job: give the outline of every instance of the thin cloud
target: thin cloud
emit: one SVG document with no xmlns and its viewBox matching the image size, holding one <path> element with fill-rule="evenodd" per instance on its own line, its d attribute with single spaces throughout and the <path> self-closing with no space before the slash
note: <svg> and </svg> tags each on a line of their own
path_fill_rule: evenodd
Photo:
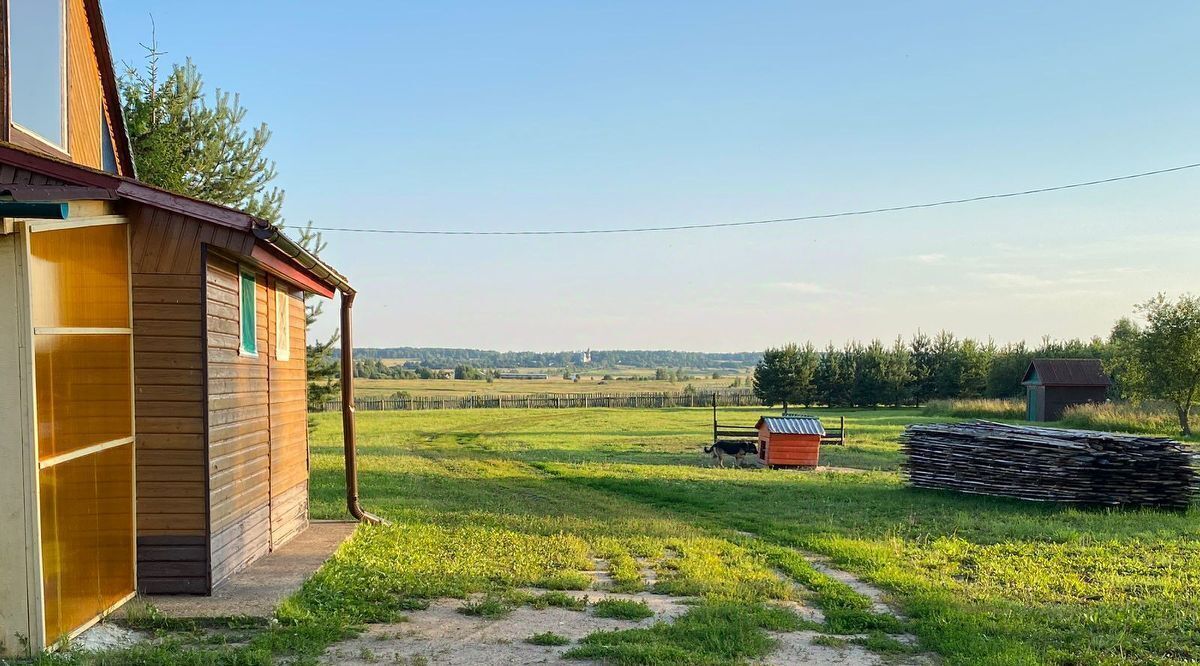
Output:
<svg viewBox="0 0 1200 666">
<path fill-rule="evenodd" d="M 911 258 L 915 262 L 929 265 L 942 263 L 947 258 L 945 254 L 937 253 L 931 253 L 927 254 L 922 254 L 916 255 Z"/>
<path fill-rule="evenodd" d="M 1019 288 L 1041 288 L 1054 286 L 1057 282 L 1027 274 L 1004 272 L 976 273 L 976 277 L 993 287 L 1002 289 Z"/>
<path fill-rule="evenodd" d="M 797 293 L 813 295 L 832 293 L 829 289 L 821 285 L 810 282 L 780 282 L 767 285 L 773 288 L 790 291 Z"/>
</svg>

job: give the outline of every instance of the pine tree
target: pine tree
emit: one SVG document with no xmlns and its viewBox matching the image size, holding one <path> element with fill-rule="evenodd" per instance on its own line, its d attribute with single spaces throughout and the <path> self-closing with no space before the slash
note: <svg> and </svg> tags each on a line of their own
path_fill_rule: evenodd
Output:
<svg viewBox="0 0 1200 666">
<path fill-rule="evenodd" d="M 911 355 L 902 338 L 898 336 L 892 346 L 884 355 L 881 370 L 882 389 L 880 399 L 882 403 L 898 407 L 911 401 L 911 387 L 913 376 L 913 367 Z"/>
<path fill-rule="evenodd" d="M 934 362 L 933 343 L 929 336 L 919 330 L 913 337 L 909 345 L 912 363 L 911 398 L 915 404 L 922 405 L 934 396 L 933 371 Z"/>
<path fill-rule="evenodd" d="M 339 378 L 341 374 L 340 363 L 333 357 L 332 350 L 339 340 L 339 332 L 336 328 L 327 340 L 306 344 L 307 398 L 309 410 L 315 410 L 323 403 L 333 398 L 340 392 Z M 313 228 L 310 220 L 305 227 L 298 229 L 297 243 L 316 256 L 324 250 L 327 244 L 320 233 Z M 304 296 L 306 324 L 306 330 L 310 330 L 312 326 L 322 314 L 324 302 L 313 298 L 306 292 Z"/>
<path fill-rule="evenodd" d="M 789 344 L 777 349 L 773 348 L 765 350 L 762 358 L 755 367 L 753 378 L 753 391 L 764 405 L 773 406 L 781 403 L 786 411 L 789 403 L 794 403 L 800 392 L 798 369 L 800 352 L 796 344 Z"/>
<path fill-rule="evenodd" d="M 233 207 L 272 222 L 278 221 L 284 192 L 270 185 L 276 175 L 275 163 L 263 155 L 272 134 L 265 123 L 252 128 L 244 127 L 247 111 L 241 104 L 239 96 L 218 90 L 210 99 L 198 70 L 190 60 L 174 65 L 165 79 L 160 79 L 159 59 L 163 54 L 153 39 L 147 49 L 147 63 L 144 71 L 127 65 L 119 83 L 124 117 L 139 178 L 144 182 L 202 200 Z"/>
<path fill-rule="evenodd" d="M 803 404 L 806 408 L 818 401 L 818 396 L 816 384 L 819 362 L 818 354 L 811 343 L 807 343 L 799 348 L 796 356 L 794 392 L 791 400 L 798 404 Z"/>
</svg>

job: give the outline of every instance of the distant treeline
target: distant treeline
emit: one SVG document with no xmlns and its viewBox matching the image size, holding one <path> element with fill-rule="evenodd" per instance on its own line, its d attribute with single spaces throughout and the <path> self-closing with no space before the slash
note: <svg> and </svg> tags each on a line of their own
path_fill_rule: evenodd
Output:
<svg viewBox="0 0 1200 666">
<path fill-rule="evenodd" d="M 1128 320 L 1120 322 L 1109 339 L 1055 341 L 1047 339 L 1036 347 L 1022 343 L 1002 345 L 970 339 L 959 339 L 947 331 L 931 336 L 919 332 L 908 341 L 898 338 L 889 346 L 877 340 L 866 344 L 855 342 L 818 349 L 810 344 L 768 349 L 754 371 L 754 392 L 767 404 L 861 406 L 922 404 L 934 399 L 1003 398 L 1023 395 L 1022 378 L 1032 358 L 1099 358 L 1114 375 L 1113 397 L 1121 397 L 1122 387 L 1118 357 L 1123 336 L 1129 335 Z"/>
<path fill-rule="evenodd" d="M 583 352 L 504 352 L 474 349 L 407 347 L 356 348 L 354 354 L 361 359 L 405 359 L 407 365 L 414 369 L 451 370 L 462 365 L 482 369 L 519 368 L 582 368 L 590 366 L 602 368 L 628 367 L 649 368 L 655 367 L 738 370 L 752 366 L 763 356 L 757 352 L 718 353 L 640 350 L 598 350 L 587 352 L 591 359 L 585 364 Z"/>
</svg>

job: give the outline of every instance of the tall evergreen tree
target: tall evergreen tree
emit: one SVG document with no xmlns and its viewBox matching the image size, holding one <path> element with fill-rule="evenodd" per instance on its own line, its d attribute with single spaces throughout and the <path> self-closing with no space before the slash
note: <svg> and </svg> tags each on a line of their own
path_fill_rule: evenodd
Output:
<svg viewBox="0 0 1200 666">
<path fill-rule="evenodd" d="M 930 397 L 941 399 L 962 397 L 962 377 L 963 367 L 960 349 L 961 345 L 952 333 L 943 330 L 933 339 L 932 350 L 932 363 L 931 372 L 933 392 Z"/>
<path fill-rule="evenodd" d="M 934 396 L 933 373 L 934 360 L 933 355 L 933 344 L 931 338 L 919 330 L 913 337 L 909 344 L 912 368 L 911 398 L 915 404 L 922 405 Z"/>
<path fill-rule="evenodd" d="M 884 362 L 884 350 L 880 341 L 876 339 L 864 346 L 855 342 L 851 347 L 853 356 L 855 360 L 855 378 L 852 395 L 852 400 L 855 405 L 874 407 L 882 401 L 883 387 L 882 367 Z"/>
<path fill-rule="evenodd" d="M 886 350 L 881 368 L 882 391 L 880 397 L 880 402 L 894 406 L 899 406 L 906 404 L 912 400 L 912 386 L 914 377 L 912 359 L 909 349 L 905 344 L 902 338 L 898 336 L 890 349 Z"/>
<path fill-rule="evenodd" d="M 819 362 L 818 354 L 811 343 L 807 343 L 798 349 L 796 361 L 796 379 L 792 401 L 798 404 L 802 404 L 807 407 L 817 402 L 818 398 L 816 384 Z"/>
<path fill-rule="evenodd" d="M 800 392 L 798 369 L 800 352 L 796 344 L 787 344 L 780 348 L 771 348 L 764 351 L 763 357 L 756 366 L 753 375 L 753 390 L 755 394 L 764 405 L 773 406 L 781 403 L 785 410 Z"/>
<path fill-rule="evenodd" d="M 276 175 L 275 163 L 263 154 L 272 135 L 265 122 L 253 127 L 246 127 L 246 111 L 237 95 L 218 90 L 211 97 L 205 92 L 203 79 L 192 61 L 173 65 L 169 74 L 161 78 L 159 61 L 162 54 L 152 40 L 143 71 L 128 65 L 119 82 L 123 111 L 139 179 L 168 190 L 214 203 L 230 206 L 273 222 L 278 221 L 283 199 L 283 191 L 270 185 Z"/>
</svg>

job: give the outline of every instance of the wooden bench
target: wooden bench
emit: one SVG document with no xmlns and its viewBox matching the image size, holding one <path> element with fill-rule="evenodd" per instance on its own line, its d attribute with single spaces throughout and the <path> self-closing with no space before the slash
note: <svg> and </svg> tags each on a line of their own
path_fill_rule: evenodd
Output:
<svg viewBox="0 0 1200 666">
<path fill-rule="evenodd" d="M 822 426 L 826 433 L 821 439 L 821 444 L 844 445 L 846 440 L 846 434 L 844 416 L 839 416 L 838 427 L 835 428 L 827 426 L 822 420 Z"/>
<path fill-rule="evenodd" d="M 756 427 L 752 426 L 723 424 L 718 422 L 717 415 L 717 408 L 714 399 L 713 410 L 713 445 L 722 440 L 751 440 L 758 441 L 758 431 Z M 838 445 L 844 445 L 846 440 L 846 432 L 844 416 L 839 416 L 838 421 L 838 427 L 827 426 L 822 419 L 822 426 L 826 434 L 821 437 L 821 444 Z M 788 415 L 785 410 L 784 416 Z"/>
</svg>

